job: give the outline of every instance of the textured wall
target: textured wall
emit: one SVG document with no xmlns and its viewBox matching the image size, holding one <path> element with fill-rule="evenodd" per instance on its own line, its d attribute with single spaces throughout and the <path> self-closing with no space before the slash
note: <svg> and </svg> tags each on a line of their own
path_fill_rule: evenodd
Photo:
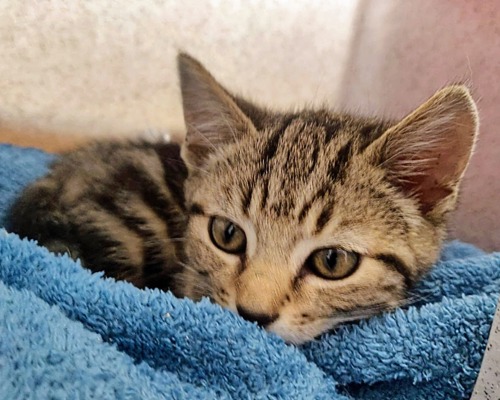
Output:
<svg viewBox="0 0 500 400">
<path fill-rule="evenodd" d="M 91 134 L 132 134 L 147 129 L 183 131 L 182 119 L 174 60 L 178 48 L 186 50 L 202 60 L 229 88 L 265 104 L 281 107 L 324 102 L 365 113 L 383 113 L 398 117 L 409 111 L 444 84 L 465 78 L 472 83 L 481 113 L 481 139 L 467 178 L 453 234 L 488 248 L 500 248 L 500 134 L 496 131 L 500 123 L 500 52 L 500 5 L 497 1 L 437 0 L 404 1 L 392 0 L 323 1 L 317 0 L 180 1 L 46 0 L 19 2 L 0 0 L 0 125 L 35 127 L 41 131 L 84 132 Z"/>
<path fill-rule="evenodd" d="M 16 2 L 9 0 L 0 0 L 0 92 L 2 96 L 0 115 L 4 121 L 36 123 L 43 130 L 62 128 L 67 131 L 101 134 L 116 133 L 130 134 L 146 128 L 184 130 L 174 60 L 178 49 L 186 50 L 203 61 L 216 76 L 234 90 L 268 104 L 283 106 L 336 95 L 349 49 L 350 33 L 357 2 L 348 2 L 243 0 L 239 1 L 195 0 L 177 1 L 51 0 Z"/>
</svg>

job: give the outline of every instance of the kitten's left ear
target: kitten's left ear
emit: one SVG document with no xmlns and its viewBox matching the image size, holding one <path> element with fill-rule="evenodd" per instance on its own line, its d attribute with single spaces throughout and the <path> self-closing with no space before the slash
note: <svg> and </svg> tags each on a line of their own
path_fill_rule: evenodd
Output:
<svg viewBox="0 0 500 400">
<path fill-rule="evenodd" d="M 478 130 L 478 118 L 476 106 L 466 86 L 448 86 L 439 91 L 426 102 L 394 126 L 389 129 L 369 147 L 378 164 L 386 169 L 389 179 L 404 192 L 418 200 L 422 213 L 437 222 L 449 211 L 454 208 L 459 185 L 473 150 Z"/>
<path fill-rule="evenodd" d="M 187 128 L 186 139 L 182 149 L 182 156 L 189 166 L 202 167 L 209 155 L 219 150 L 220 146 L 239 140 L 242 136 L 251 131 L 255 131 L 255 127 L 228 93 L 198 61 L 185 54 L 181 54 L 177 57 L 185 123 Z"/>
</svg>

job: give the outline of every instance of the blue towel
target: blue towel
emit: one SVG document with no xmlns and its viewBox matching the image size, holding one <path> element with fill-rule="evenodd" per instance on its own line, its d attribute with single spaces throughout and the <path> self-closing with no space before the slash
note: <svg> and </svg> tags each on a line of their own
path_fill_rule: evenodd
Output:
<svg viewBox="0 0 500 400">
<path fill-rule="evenodd" d="M 129 284 L 91 273 L 66 256 L 55 256 L 36 244 L 3 230 L 0 234 L 0 399 L 44 398 L 155 399 L 167 398 L 192 399 L 200 398 L 365 399 L 456 399 L 469 397 L 479 370 L 500 290 L 500 254 L 485 254 L 472 246 L 457 242 L 447 244 L 434 270 L 416 287 L 412 296 L 416 300 L 413 306 L 354 324 L 349 324 L 300 347 L 287 345 L 279 338 L 205 300 L 197 303 L 156 290 L 140 290 Z M 36 150 L 6 146 L 0 146 L 0 223 L 6 225 L 6 212 L 17 194 L 28 183 L 46 172 L 46 166 L 54 157 Z"/>
</svg>

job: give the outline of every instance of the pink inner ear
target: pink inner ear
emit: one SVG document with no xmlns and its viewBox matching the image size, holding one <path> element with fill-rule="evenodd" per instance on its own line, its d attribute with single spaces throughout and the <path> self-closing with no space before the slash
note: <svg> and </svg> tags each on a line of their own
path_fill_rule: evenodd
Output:
<svg viewBox="0 0 500 400">
<path fill-rule="evenodd" d="M 465 115 L 454 118 L 448 125 L 438 132 L 434 132 L 435 143 L 422 143 L 417 157 L 410 158 L 412 167 L 398 168 L 408 164 L 408 154 L 403 151 L 400 156 L 395 159 L 393 165 L 400 187 L 406 192 L 416 197 L 420 201 L 422 213 L 428 213 L 441 201 L 453 193 L 455 187 L 458 183 L 467 165 L 473 143 L 474 132 L 470 115 Z M 407 173 L 401 173 L 402 169 Z"/>
<path fill-rule="evenodd" d="M 438 181 L 433 176 L 425 175 L 416 175 L 408 178 L 403 182 L 400 185 L 405 192 L 414 194 L 414 195 L 419 201 L 421 210 L 425 215 L 432 210 L 437 203 L 451 194 L 453 190 L 440 185 Z"/>
</svg>

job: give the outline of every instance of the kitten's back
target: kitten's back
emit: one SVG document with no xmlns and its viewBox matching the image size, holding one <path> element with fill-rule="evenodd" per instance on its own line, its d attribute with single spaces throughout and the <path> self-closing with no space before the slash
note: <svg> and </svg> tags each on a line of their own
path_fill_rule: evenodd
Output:
<svg viewBox="0 0 500 400">
<path fill-rule="evenodd" d="M 94 270 L 104 270 L 108 276 L 128 280 L 140 287 L 158 287 L 164 289 L 173 289 L 172 277 L 180 267 L 179 263 L 182 258 L 182 241 L 185 225 L 183 183 L 188 173 L 180 157 L 179 146 L 175 144 L 139 142 L 99 142 L 64 155 L 53 164 L 47 176 L 27 187 L 11 210 L 10 229 L 23 237 L 34 239 L 54 252 L 67 252 L 74 258 L 80 258 L 84 265 Z"/>
</svg>

